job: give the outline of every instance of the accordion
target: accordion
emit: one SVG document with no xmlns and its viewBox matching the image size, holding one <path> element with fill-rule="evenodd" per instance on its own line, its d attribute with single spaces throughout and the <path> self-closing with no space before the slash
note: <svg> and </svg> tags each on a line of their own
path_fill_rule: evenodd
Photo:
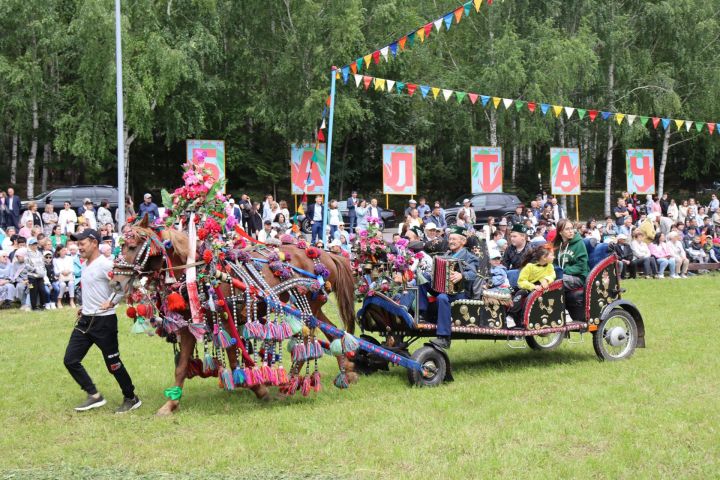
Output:
<svg viewBox="0 0 720 480">
<path fill-rule="evenodd" d="M 433 264 L 432 285 L 432 289 L 438 293 L 455 294 L 462 292 L 464 289 L 464 282 L 453 283 L 450 279 L 451 274 L 454 272 L 462 273 L 461 262 L 455 258 L 447 256 L 435 256 Z"/>
</svg>

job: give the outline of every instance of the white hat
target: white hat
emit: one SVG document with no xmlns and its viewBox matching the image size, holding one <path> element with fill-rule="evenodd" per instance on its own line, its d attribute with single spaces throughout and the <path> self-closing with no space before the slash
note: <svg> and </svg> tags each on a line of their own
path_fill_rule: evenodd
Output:
<svg viewBox="0 0 720 480">
<path fill-rule="evenodd" d="M 149 193 L 145 193 L 144 196 L 144 198 L 152 198 L 152 195 Z"/>
<path fill-rule="evenodd" d="M 498 225 L 503 226 L 507 226 L 508 224 L 507 220 L 506 218 L 502 218 Z"/>
<path fill-rule="evenodd" d="M 432 230 L 438 230 L 438 228 L 435 223 L 431 222 L 428 222 L 423 229 L 427 231 Z"/>
<path fill-rule="evenodd" d="M 411 204 L 417 204 L 417 201 L 413 199 L 410 199 L 409 202 Z"/>
<path fill-rule="evenodd" d="M 329 244 L 329 248 L 330 247 L 336 246 L 341 247 L 342 245 L 339 239 L 335 239 Z"/>
<path fill-rule="evenodd" d="M 15 251 L 15 255 L 17 258 L 18 254 L 20 256 L 26 257 L 27 255 L 27 249 L 23 247 L 24 248 L 20 248 Z"/>
<path fill-rule="evenodd" d="M 463 200 L 463 203 L 469 203 L 470 201 L 470 200 L 466 198 L 466 199 Z"/>
<path fill-rule="evenodd" d="M 627 235 L 621 233 L 616 236 L 616 240 L 620 240 L 622 239 L 627 240 Z"/>
<path fill-rule="evenodd" d="M 235 204 L 235 200 L 232 198 L 230 198 L 228 202 L 230 204 Z"/>
</svg>

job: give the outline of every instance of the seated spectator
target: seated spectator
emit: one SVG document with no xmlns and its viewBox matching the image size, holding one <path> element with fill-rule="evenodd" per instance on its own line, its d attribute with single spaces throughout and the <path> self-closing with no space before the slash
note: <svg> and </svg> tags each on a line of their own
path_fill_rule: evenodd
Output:
<svg viewBox="0 0 720 480">
<path fill-rule="evenodd" d="M 10 308 L 12 303 L 16 298 L 16 292 L 12 274 L 12 265 L 10 262 L 8 252 L 4 251 L 0 251 L 0 309 Z"/>
<path fill-rule="evenodd" d="M 575 229 L 572 222 L 567 219 L 560 219 L 557 225 L 557 232 L 553 242 L 553 246 L 556 252 L 556 263 L 563 271 L 563 285 L 566 290 L 571 290 L 583 287 L 589 270 L 587 249 L 580 235 Z"/>
<path fill-rule="evenodd" d="M 635 278 L 637 270 L 632 250 L 627 241 L 627 236 L 624 234 L 618 234 L 615 239 L 614 243 L 610 243 L 609 250 L 617 256 L 619 261 L 619 270 L 621 278 Z"/>
<path fill-rule="evenodd" d="M 667 267 L 670 273 L 670 278 L 680 278 L 676 273 L 676 266 L 675 257 L 673 253 L 667 245 L 665 236 L 662 232 L 658 232 L 653 241 L 649 246 L 650 253 L 656 260 L 658 264 L 658 278 L 664 278 L 664 272 Z"/>
<path fill-rule="evenodd" d="M 31 305 L 29 293 L 29 280 L 28 276 L 32 268 L 28 261 L 26 260 L 27 252 L 27 248 L 23 247 L 14 251 L 12 274 L 12 278 L 15 287 L 17 298 L 21 305 L 21 310 L 27 311 L 31 311 Z"/>
<path fill-rule="evenodd" d="M 646 278 L 652 278 L 657 276 L 657 266 L 655 261 L 651 254 L 645 239 L 645 233 L 637 228 L 634 234 L 630 245 L 633 253 L 634 259 L 633 261 L 636 266 L 641 265 Z"/>
<path fill-rule="evenodd" d="M 518 290 L 513 296 L 513 305 L 508 310 L 506 321 L 507 328 L 512 328 L 517 325 L 513 317 L 523 311 L 527 295 L 534 290 L 542 290 L 546 288 L 555 280 L 556 276 L 553 265 L 554 255 L 553 249 L 551 245 L 547 245 L 531 249 L 525 253 L 523 260 L 521 269 L 518 280 Z"/>
<path fill-rule="evenodd" d="M 708 255 L 703 248 L 699 238 L 695 236 L 688 236 L 687 243 L 686 252 L 692 264 L 693 263 L 698 263 L 703 264 L 707 263 L 708 259 Z"/>
<path fill-rule="evenodd" d="M 644 234 L 644 240 L 648 245 L 652 242 L 655 237 L 656 233 L 655 222 L 656 214 L 649 214 L 643 219 L 642 219 L 638 227 Z"/>
<path fill-rule="evenodd" d="M 679 233 L 675 231 L 671 231 L 668 235 L 668 242 L 667 242 L 669 249 L 675 258 L 676 267 L 676 271 L 681 278 L 687 278 L 687 274 L 689 263 L 690 263 L 683 245 L 680 239 Z"/>
<path fill-rule="evenodd" d="M 57 308 L 63 308 L 62 300 L 66 292 L 69 297 L 69 304 L 71 308 L 75 308 L 74 298 L 75 288 L 75 279 L 73 273 L 73 259 L 68 254 L 67 248 L 59 245 L 56 249 L 55 257 L 53 260 L 53 268 L 57 278 L 58 293 L 57 302 Z"/>
</svg>

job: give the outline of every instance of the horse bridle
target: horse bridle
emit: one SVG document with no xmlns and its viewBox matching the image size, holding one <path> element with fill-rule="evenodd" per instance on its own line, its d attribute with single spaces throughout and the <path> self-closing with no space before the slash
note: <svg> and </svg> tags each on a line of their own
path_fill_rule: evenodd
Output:
<svg viewBox="0 0 720 480">
<path fill-rule="evenodd" d="M 152 240 L 149 236 L 142 245 L 132 264 L 127 262 L 122 254 L 119 255 L 114 262 L 113 275 L 119 275 L 132 277 L 144 273 L 148 273 L 144 270 L 149 260 Z"/>
</svg>

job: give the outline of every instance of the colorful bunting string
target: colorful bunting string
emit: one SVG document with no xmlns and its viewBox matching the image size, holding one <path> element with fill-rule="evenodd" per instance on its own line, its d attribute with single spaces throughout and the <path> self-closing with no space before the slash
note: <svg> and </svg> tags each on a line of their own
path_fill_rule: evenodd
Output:
<svg viewBox="0 0 720 480">
<path fill-rule="evenodd" d="M 717 122 L 707 122 L 657 117 L 642 116 L 617 112 L 616 113 L 594 109 L 578 108 L 570 106 L 554 105 L 529 101 L 492 96 L 400 81 L 396 81 L 365 75 L 353 74 L 356 86 L 364 85 L 364 90 L 368 90 L 370 85 L 374 85 L 374 90 L 413 96 L 418 87 L 424 100 L 430 93 L 435 101 L 440 95 L 447 102 L 455 101 L 461 105 L 467 97 L 471 104 L 475 105 L 479 97 L 482 106 L 486 107 L 490 102 L 497 111 L 501 103 L 507 111 L 514 103 L 517 113 L 526 109 L 530 114 L 534 114 L 539 105 L 541 115 L 546 116 L 550 110 L 556 119 L 564 114 L 569 121 L 576 112 L 581 121 L 587 116 L 592 124 L 599 115 L 605 121 L 614 121 L 619 125 L 626 124 L 631 127 L 637 118 L 644 128 L 650 121 L 653 128 L 657 130 L 660 124 L 665 131 L 674 123 L 676 130 L 689 132 L 693 126 L 698 133 L 705 131 L 711 135 L 720 131 L 716 128 Z M 343 81 L 347 85 L 347 78 Z"/>
<path fill-rule="evenodd" d="M 338 78 L 342 77 L 343 82 L 347 83 L 349 75 L 356 75 L 362 72 L 364 67 L 366 72 L 373 63 L 378 65 L 381 57 L 386 63 L 391 58 L 395 58 L 399 53 L 411 47 L 418 41 L 422 43 L 433 35 L 433 27 L 437 33 L 450 30 L 451 26 L 459 24 L 464 17 L 468 17 L 473 10 L 478 14 L 484 1 L 488 6 L 492 5 L 493 0 L 470 0 L 455 9 L 393 41 L 389 44 L 373 52 L 357 58 L 351 63 L 340 68 L 338 74 Z"/>
</svg>

